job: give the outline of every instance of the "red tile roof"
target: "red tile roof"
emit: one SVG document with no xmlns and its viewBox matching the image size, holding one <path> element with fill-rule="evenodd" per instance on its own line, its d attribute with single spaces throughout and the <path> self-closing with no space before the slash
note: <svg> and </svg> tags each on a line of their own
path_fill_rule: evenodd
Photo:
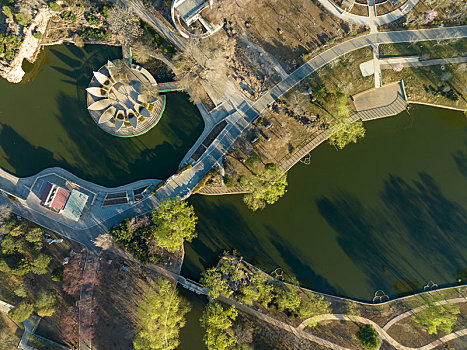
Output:
<svg viewBox="0 0 467 350">
<path fill-rule="evenodd" d="M 61 210 L 64 208 L 70 194 L 70 192 L 60 187 L 57 190 L 56 194 L 51 204 L 51 207 L 57 210 Z"/>
</svg>

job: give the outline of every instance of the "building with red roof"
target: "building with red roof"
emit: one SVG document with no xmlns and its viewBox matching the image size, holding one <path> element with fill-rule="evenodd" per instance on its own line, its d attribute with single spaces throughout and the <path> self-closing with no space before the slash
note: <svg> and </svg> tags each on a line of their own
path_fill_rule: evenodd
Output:
<svg viewBox="0 0 467 350">
<path fill-rule="evenodd" d="M 42 192 L 40 197 L 41 203 L 45 206 L 50 208 L 60 213 L 62 212 L 65 206 L 70 195 L 70 191 L 51 183 L 47 182 Z"/>
</svg>

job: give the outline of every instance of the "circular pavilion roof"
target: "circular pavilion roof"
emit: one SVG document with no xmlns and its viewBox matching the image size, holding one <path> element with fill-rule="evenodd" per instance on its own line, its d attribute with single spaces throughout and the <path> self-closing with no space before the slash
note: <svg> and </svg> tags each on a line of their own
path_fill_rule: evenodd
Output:
<svg viewBox="0 0 467 350">
<path fill-rule="evenodd" d="M 166 100 L 165 96 L 158 95 L 157 82 L 149 72 L 141 66 L 120 60 L 113 60 L 101 67 L 97 72 L 93 72 L 93 76 L 87 89 L 87 104 L 89 113 L 95 122 L 105 131 L 113 135 L 121 137 L 132 137 L 144 134 L 156 125 L 164 112 Z"/>
</svg>

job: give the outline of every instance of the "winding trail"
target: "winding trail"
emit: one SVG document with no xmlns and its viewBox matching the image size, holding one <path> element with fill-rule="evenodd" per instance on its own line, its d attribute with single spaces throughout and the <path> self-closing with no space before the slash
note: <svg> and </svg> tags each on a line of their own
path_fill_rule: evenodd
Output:
<svg viewBox="0 0 467 350">
<path fill-rule="evenodd" d="M 407 347 L 402 345 L 390 336 L 384 329 L 374 322 L 366 318 L 358 316 L 350 316 L 342 314 L 328 314 L 316 316 L 304 321 L 297 328 L 255 310 L 252 308 L 228 298 L 220 297 L 218 300 L 230 305 L 234 305 L 239 310 L 293 334 L 298 337 L 306 339 L 331 349 L 342 350 L 351 350 L 334 343 L 316 336 L 306 331 L 306 322 L 316 321 L 319 322 L 329 320 L 358 322 L 372 325 L 378 333 L 381 338 L 395 348 L 399 350 L 412 350 L 416 349 L 425 350 L 431 350 L 450 341 L 460 337 L 467 336 L 467 328 L 454 332 L 432 342 L 421 347 L 415 348 Z M 456 297 L 453 302 L 459 302 Z M 463 298 L 460 298 L 463 302 L 467 301 Z"/>
</svg>

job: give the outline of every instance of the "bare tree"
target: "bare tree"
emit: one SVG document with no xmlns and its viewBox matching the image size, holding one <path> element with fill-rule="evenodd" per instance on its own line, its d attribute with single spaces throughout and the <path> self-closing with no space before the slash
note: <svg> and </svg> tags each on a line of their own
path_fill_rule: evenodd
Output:
<svg viewBox="0 0 467 350">
<path fill-rule="evenodd" d="M 220 46 L 207 49 L 203 49 L 199 47 L 199 41 L 193 40 L 188 44 L 184 53 L 176 55 L 177 66 L 176 77 L 182 87 L 188 91 L 194 103 L 198 103 L 205 92 L 215 98 L 221 98 L 223 95 L 227 86 L 227 61 Z"/>
<path fill-rule="evenodd" d="M 139 23 L 138 17 L 134 15 L 131 11 L 121 6 L 113 6 L 109 12 L 108 21 L 110 28 L 112 32 L 117 38 L 121 44 L 126 45 L 130 45 L 133 43 L 142 35 L 143 31 Z"/>
<path fill-rule="evenodd" d="M 139 41 L 134 42 L 132 46 L 132 57 L 138 62 L 143 64 L 147 62 L 155 52 L 154 51 L 149 45 L 141 40 L 137 40 Z"/>
<path fill-rule="evenodd" d="M 28 17 L 32 19 L 34 15 L 38 10 L 41 6 L 45 5 L 45 1 L 43 0 L 22 0 L 17 2 L 15 6 L 15 7 L 18 12 L 22 13 Z"/>
<path fill-rule="evenodd" d="M 113 77 L 117 80 L 124 83 L 129 81 L 131 76 L 133 75 L 129 66 L 125 61 L 126 60 L 122 59 L 120 60 L 116 60 L 112 61 L 112 66 L 110 69 L 112 77 Z"/>
</svg>

